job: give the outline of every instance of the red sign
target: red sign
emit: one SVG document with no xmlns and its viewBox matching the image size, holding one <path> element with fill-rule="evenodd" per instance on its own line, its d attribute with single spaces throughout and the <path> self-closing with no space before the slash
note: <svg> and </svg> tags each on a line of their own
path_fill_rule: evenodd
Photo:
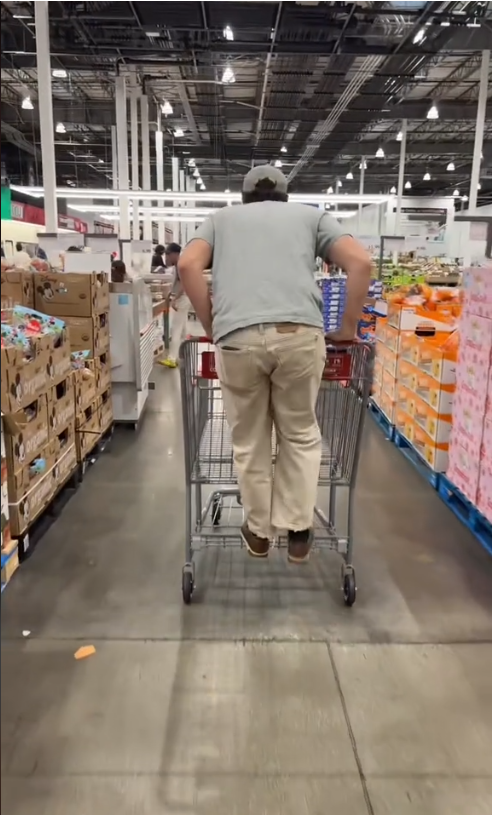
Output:
<svg viewBox="0 0 492 815">
<path fill-rule="evenodd" d="M 43 208 L 18 202 L 12 201 L 11 207 L 12 215 L 12 219 L 37 225 L 45 226 L 45 213 Z M 58 225 L 60 228 L 67 229 L 81 233 L 88 233 L 88 228 L 87 223 L 78 218 L 62 214 L 58 215 Z"/>
</svg>

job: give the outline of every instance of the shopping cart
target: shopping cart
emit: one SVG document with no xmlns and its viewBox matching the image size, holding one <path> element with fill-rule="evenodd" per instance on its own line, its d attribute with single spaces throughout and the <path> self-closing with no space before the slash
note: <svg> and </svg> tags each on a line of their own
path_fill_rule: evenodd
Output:
<svg viewBox="0 0 492 815">
<path fill-rule="evenodd" d="M 243 547 L 240 531 L 244 519 L 233 456 L 232 443 L 217 376 L 213 346 L 204 338 L 190 338 L 181 345 L 180 354 L 186 483 L 186 560 L 182 576 L 183 601 L 190 604 L 195 586 L 195 553 L 207 547 Z M 322 436 L 322 455 L 318 487 L 328 487 L 327 512 L 315 507 L 314 549 L 336 550 L 342 557 L 342 592 L 347 607 L 354 605 L 357 591 L 355 573 L 352 561 L 353 543 L 352 534 L 353 498 L 363 425 L 370 388 L 372 353 L 371 346 L 362 342 L 337 347 L 328 346 L 324 373 L 317 403 L 317 416 Z M 345 488 L 348 494 L 343 513 L 337 500 L 340 488 Z M 276 440 L 273 432 L 272 443 L 272 465 L 275 466 Z M 203 504 L 202 490 L 206 485 L 212 488 Z M 339 532 L 341 515 L 345 516 L 344 535 Z M 281 537 L 274 543 L 278 546 L 286 546 L 286 538 Z"/>
</svg>

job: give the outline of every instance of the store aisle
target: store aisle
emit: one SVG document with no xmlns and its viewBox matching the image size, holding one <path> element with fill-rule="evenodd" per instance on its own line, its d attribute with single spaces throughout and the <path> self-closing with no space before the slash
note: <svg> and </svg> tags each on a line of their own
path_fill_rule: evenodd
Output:
<svg viewBox="0 0 492 815">
<path fill-rule="evenodd" d="M 490 815 L 492 808 L 492 561 L 380 432 L 368 420 L 357 498 L 357 543 L 358 603 L 350 611 L 340 601 L 337 558 L 317 556 L 306 569 L 289 568 L 278 554 L 265 564 L 250 560 L 241 552 L 209 552 L 200 564 L 198 596 L 190 609 L 181 604 L 180 578 L 183 555 L 183 475 L 178 382 L 175 372 L 159 370 L 151 407 L 139 435 L 119 431 L 111 454 L 102 458 L 28 564 L 23 566 L 2 598 L 2 803 L 9 815 L 324 815 L 341 812 L 351 815 Z M 72 656 L 81 644 L 94 644 L 96 656 L 78 663 Z"/>
</svg>

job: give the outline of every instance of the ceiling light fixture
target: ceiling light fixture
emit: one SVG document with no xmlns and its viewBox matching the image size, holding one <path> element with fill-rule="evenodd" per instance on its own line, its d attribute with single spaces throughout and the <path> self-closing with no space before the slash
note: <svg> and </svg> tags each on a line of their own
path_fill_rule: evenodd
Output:
<svg viewBox="0 0 492 815">
<path fill-rule="evenodd" d="M 405 184 L 405 189 L 411 189 L 412 187 L 412 185 L 410 181 L 407 181 Z"/>
<path fill-rule="evenodd" d="M 29 95 L 22 100 L 22 104 L 21 105 L 22 109 L 30 110 L 34 110 L 34 106 Z"/>
<path fill-rule="evenodd" d="M 337 188 L 343 187 L 342 186 L 342 182 L 341 180 L 337 180 L 336 183 Z"/>
<path fill-rule="evenodd" d="M 349 180 L 353 180 L 354 178 L 353 174 L 350 170 L 346 175 L 346 179 Z"/>
<path fill-rule="evenodd" d="M 225 39 L 229 41 L 233 41 L 234 39 L 234 33 L 232 29 L 228 24 L 224 29 L 223 31 L 223 35 Z"/>
<path fill-rule="evenodd" d="M 459 189 L 455 189 L 453 192 L 453 196 L 456 197 L 457 197 L 461 194 L 460 193 Z"/>
<path fill-rule="evenodd" d="M 368 164 L 367 166 L 367 161 L 364 160 L 364 162 L 359 164 L 359 169 L 367 170 Z"/>
<path fill-rule="evenodd" d="M 164 100 L 164 101 L 161 105 L 161 111 L 165 116 L 172 115 L 173 113 L 173 108 L 171 104 L 168 100 Z"/>
<path fill-rule="evenodd" d="M 480 190 L 481 190 L 482 186 L 480 182 L 477 185 L 477 189 Z"/>
<path fill-rule="evenodd" d="M 463 202 L 467 202 L 469 200 L 467 195 L 463 195 L 461 199 Z"/>
<path fill-rule="evenodd" d="M 223 72 L 222 76 L 222 80 L 221 80 L 223 84 L 232 84 L 236 81 L 234 72 L 230 66 L 226 66 Z"/>
<path fill-rule="evenodd" d="M 194 159 L 192 157 L 190 160 L 189 158 L 188 165 L 189 167 L 194 168 L 196 165 L 196 163 Z"/>
<path fill-rule="evenodd" d="M 418 44 L 422 42 L 423 42 L 426 37 L 426 33 L 425 28 L 421 28 L 416 34 L 413 39 L 413 44 Z"/>
<path fill-rule="evenodd" d="M 330 195 L 334 193 L 333 187 L 331 185 L 327 190 L 327 194 Z"/>
<path fill-rule="evenodd" d="M 287 148 L 284 144 L 279 151 L 284 154 L 287 153 Z"/>
<path fill-rule="evenodd" d="M 396 137 L 396 141 L 399 142 L 401 142 L 403 138 L 403 132 L 401 131 L 399 131 Z"/>
<path fill-rule="evenodd" d="M 439 112 L 437 106 L 434 104 L 432 104 L 427 113 L 427 119 L 432 120 L 437 120 L 439 117 Z"/>
<path fill-rule="evenodd" d="M 198 169 L 199 168 L 195 168 L 193 173 L 193 177 L 195 178 L 199 178 L 200 177 L 200 173 Z"/>
<path fill-rule="evenodd" d="M 65 79 L 68 75 L 66 70 L 64 69 L 53 69 L 52 74 L 53 78 L 61 79 Z"/>
<path fill-rule="evenodd" d="M 66 133 L 66 129 L 65 125 L 61 122 L 58 122 L 55 129 L 57 134 L 58 133 L 62 134 Z"/>
<path fill-rule="evenodd" d="M 390 188 L 390 193 L 394 195 L 395 194 L 397 193 L 397 190 L 395 186 L 392 186 L 391 190 Z"/>
<path fill-rule="evenodd" d="M 157 30 L 150 30 L 145 32 L 147 37 L 151 38 L 160 36 L 160 32 Z"/>
<path fill-rule="evenodd" d="M 184 136 L 184 132 L 181 127 L 180 129 L 179 127 L 174 130 L 174 134 L 175 138 L 181 138 Z"/>
<path fill-rule="evenodd" d="M 447 166 L 446 170 L 450 172 L 456 171 L 455 170 L 455 164 L 452 162 L 450 162 Z"/>
<path fill-rule="evenodd" d="M 278 159 L 277 159 L 274 164 L 275 167 L 277 168 L 281 168 L 283 165 L 282 161 Z"/>
<path fill-rule="evenodd" d="M 380 158 L 381 159 L 385 157 L 385 153 L 383 148 L 381 147 L 379 147 L 375 155 L 376 155 L 376 158 Z"/>
<path fill-rule="evenodd" d="M 423 177 L 424 182 L 425 181 L 429 181 L 431 180 L 431 176 L 429 172 L 426 172 Z"/>
<path fill-rule="evenodd" d="M 227 194 L 230 193 L 230 189 L 228 188 L 227 188 L 223 191 Z"/>
</svg>

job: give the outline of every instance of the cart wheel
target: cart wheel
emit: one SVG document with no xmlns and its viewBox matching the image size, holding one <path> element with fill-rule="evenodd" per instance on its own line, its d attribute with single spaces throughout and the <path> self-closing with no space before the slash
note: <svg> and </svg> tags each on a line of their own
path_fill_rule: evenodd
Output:
<svg viewBox="0 0 492 815">
<path fill-rule="evenodd" d="M 344 601 L 347 607 L 352 607 L 356 600 L 357 587 L 356 586 L 355 574 L 352 572 L 345 575 L 343 583 L 343 589 Z"/>
<path fill-rule="evenodd" d="M 212 508 L 211 512 L 212 516 L 212 523 L 214 526 L 218 526 L 221 520 L 222 506 L 222 498 L 219 496 L 213 498 L 212 504 Z"/>
<path fill-rule="evenodd" d="M 194 587 L 193 578 L 191 573 L 184 570 L 182 578 L 182 587 L 183 601 L 187 605 L 191 604 Z"/>
</svg>

